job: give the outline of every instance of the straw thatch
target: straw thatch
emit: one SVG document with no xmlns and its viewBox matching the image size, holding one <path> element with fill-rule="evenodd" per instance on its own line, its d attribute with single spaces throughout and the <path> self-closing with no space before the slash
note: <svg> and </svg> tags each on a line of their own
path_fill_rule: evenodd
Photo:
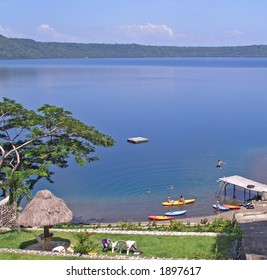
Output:
<svg viewBox="0 0 267 280">
<path fill-rule="evenodd" d="M 34 227 L 45 226 L 51 226 L 55 224 L 58 224 L 71 221 L 73 217 L 71 210 L 68 208 L 63 200 L 57 197 L 47 190 L 43 190 L 37 192 L 35 196 L 28 204 L 25 208 L 20 216 L 19 215 L 18 221 L 19 225 Z"/>
<path fill-rule="evenodd" d="M 68 208 L 63 200 L 57 197 L 47 190 L 44 190 L 37 192 L 35 196 L 29 203 L 25 208 L 21 214 L 18 219 L 18 224 L 24 226 L 37 227 L 44 226 L 44 246 L 45 250 L 50 250 L 51 244 L 51 236 L 49 233 L 49 228 L 53 225 L 71 221 L 73 217 L 71 210 Z"/>
</svg>

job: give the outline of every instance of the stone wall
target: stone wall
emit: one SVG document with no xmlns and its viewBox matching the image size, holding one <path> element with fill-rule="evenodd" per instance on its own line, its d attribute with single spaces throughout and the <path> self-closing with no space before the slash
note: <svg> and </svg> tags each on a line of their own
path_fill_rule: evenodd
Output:
<svg viewBox="0 0 267 280">
<path fill-rule="evenodd" d="M 14 205 L 3 205 L 5 206 L 0 206 L 0 229 L 1 227 L 12 228 L 16 228 L 17 226 L 16 208 Z"/>
</svg>

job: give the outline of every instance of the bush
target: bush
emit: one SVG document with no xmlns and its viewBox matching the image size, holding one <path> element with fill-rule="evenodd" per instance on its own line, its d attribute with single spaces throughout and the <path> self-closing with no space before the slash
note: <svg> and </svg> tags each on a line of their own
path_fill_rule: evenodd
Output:
<svg viewBox="0 0 267 280">
<path fill-rule="evenodd" d="M 167 230 L 172 231 L 184 231 L 187 226 L 183 224 L 179 221 L 171 221 L 169 225 Z"/>
<path fill-rule="evenodd" d="M 94 233 L 90 233 L 85 230 L 86 231 L 76 233 L 75 236 L 76 241 L 77 239 L 77 244 L 73 247 L 75 253 L 83 254 L 87 254 L 94 251 L 99 244 L 95 244 L 90 238 L 93 234 Z"/>
</svg>

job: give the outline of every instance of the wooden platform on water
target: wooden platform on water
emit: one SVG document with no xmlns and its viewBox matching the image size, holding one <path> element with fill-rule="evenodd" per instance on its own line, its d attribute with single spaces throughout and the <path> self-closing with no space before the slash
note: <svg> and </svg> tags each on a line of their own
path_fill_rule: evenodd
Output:
<svg viewBox="0 0 267 280">
<path fill-rule="evenodd" d="M 149 140 L 148 138 L 140 137 L 131 137 L 133 138 L 128 138 L 127 141 L 128 142 L 136 144 L 145 143 L 149 141 Z"/>
</svg>

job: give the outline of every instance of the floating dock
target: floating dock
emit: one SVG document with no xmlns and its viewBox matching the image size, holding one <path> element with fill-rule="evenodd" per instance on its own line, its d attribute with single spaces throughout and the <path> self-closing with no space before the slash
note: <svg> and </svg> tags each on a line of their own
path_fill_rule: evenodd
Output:
<svg viewBox="0 0 267 280">
<path fill-rule="evenodd" d="M 133 138 L 128 138 L 127 141 L 128 142 L 136 144 L 145 143 L 149 141 L 149 140 L 148 138 L 140 137 L 131 137 Z"/>
</svg>

